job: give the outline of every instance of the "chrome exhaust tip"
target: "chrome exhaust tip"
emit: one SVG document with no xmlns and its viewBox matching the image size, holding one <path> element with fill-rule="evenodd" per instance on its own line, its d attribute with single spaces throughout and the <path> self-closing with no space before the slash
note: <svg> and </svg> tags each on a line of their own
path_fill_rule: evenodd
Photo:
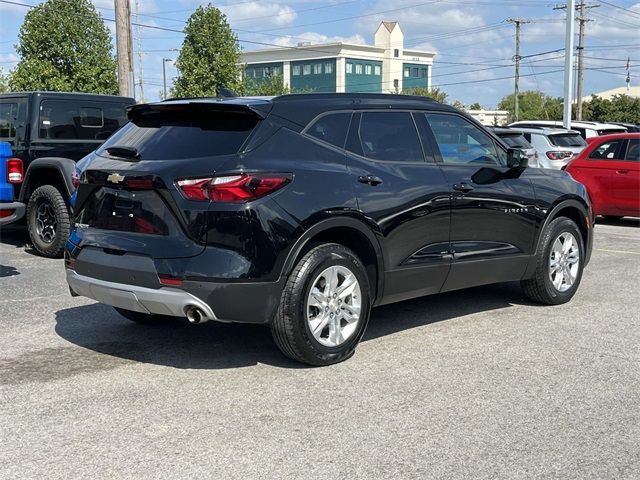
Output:
<svg viewBox="0 0 640 480">
<path fill-rule="evenodd" d="M 194 306 L 189 306 L 185 308 L 186 316 L 189 322 L 193 324 L 198 324 L 203 323 L 209 320 L 209 319 L 204 311 L 198 307 Z"/>
</svg>

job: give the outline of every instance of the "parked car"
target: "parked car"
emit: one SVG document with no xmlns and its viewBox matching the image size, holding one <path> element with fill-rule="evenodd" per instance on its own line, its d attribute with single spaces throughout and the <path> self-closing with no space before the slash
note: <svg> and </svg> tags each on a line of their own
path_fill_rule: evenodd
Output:
<svg viewBox="0 0 640 480">
<path fill-rule="evenodd" d="M 592 137 L 618 133 L 624 133 L 628 130 L 622 126 L 614 124 L 583 121 L 571 121 L 571 130 L 579 132 L 582 137 L 586 140 Z M 563 121 L 519 121 L 510 124 L 509 127 L 534 127 L 555 128 L 564 129 Z"/>
<path fill-rule="evenodd" d="M 538 158 L 538 153 L 534 147 L 527 141 L 522 131 L 515 129 L 503 127 L 489 127 L 489 129 L 505 143 L 508 147 L 520 149 L 525 157 L 527 158 L 528 166 L 535 167 L 539 167 Z"/>
<path fill-rule="evenodd" d="M 13 155 L 6 167 L 12 170 L 14 176 L 8 181 L 13 185 L 14 197 L 0 208 L 4 212 L 6 223 L 18 221 L 26 214 L 28 232 L 34 248 L 40 255 L 61 258 L 70 228 L 70 212 L 69 199 L 75 188 L 72 179 L 75 168 L 75 162 L 94 150 L 126 121 L 126 109 L 136 102 L 131 98 L 76 93 L 32 92 L 0 94 L 0 141 L 8 142 L 13 150 Z"/>
<path fill-rule="evenodd" d="M 535 148 L 538 153 L 538 166 L 542 168 L 556 169 L 560 169 L 568 163 L 572 158 L 583 150 L 587 143 L 576 131 L 563 129 L 540 127 L 517 127 L 518 130 L 523 133 L 524 138 Z"/>
<path fill-rule="evenodd" d="M 12 158 L 13 156 L 11 146 L 8 142 L 0 142 L 0 225 L 7 224 L 24 215 L 24 205 L 14 201 L 14 184 L 22 178 L 23 172 L 21 163 Z"/>
<path fill-rule="evenodd" d="M 604 136 L 592 139 L 582 153 L 567 165 L 566 170 L 575 179 L 585 185 L 593 203 L 594 214 L 616 219 L 625 216 L 640 217 L 640 133 L 629 133 Z"/>
<path fill-rule="evenodd" d="M 611 124 L 620 126 L 624 128 L 625 128 L 628 133 L 636 133 L 640 132 L 640 125 L 630 123 L 614 122 L 610 122 Z"/>
<path fill-rule="evenodd" d="M 114 306 L 123 317 L 136 322 L 155 323 L 186 316 L 192 324 L 210 320 L 269 324 L 276 343 L 288 357 L 313 365 L 327 365 L 350 357 L 366 328 L 371 307 L 430 294 L 497 282 L 521 281 L 527 297 L 546 304 L 561 304 L 573 298 L 592 251 L 592 215 L 586 189 L 565 172 L 528 168 L 518 149 L 510 149 L 469 116 L 455 109 L 422 97 L 373 94 L 299 94 L 272 98 L 189 99 L 134 106 L 129 113 L 130 121 L 86 160 L 77 195 L 74 224 L 65 254 L 67 279 L 71 292 Z"/>
</svg>

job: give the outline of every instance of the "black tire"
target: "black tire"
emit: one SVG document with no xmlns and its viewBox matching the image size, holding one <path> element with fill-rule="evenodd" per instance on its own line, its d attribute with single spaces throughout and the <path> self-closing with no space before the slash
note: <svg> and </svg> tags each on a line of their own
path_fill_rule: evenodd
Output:
<svg viewBox="0 0 640 480">
<path fill-rule="evenodd" d="M 126 319 L 139 324 L 152 325 L 159 325 L 171 323 L 176 321 L 178 317 L 159 315 L 146 314 L 144 313 L 122 309 L 117 307 L 113 307 L 116 311 L 118 313 Z"/>
<path fill-rule="evenodd" d="M 70 226 L 70 218 L 68 206 L 64 196 L 54 185 L 43 185 L 36 189 L 29 198 L 27 209 L 27 226 L 30 239 L 33 247 L 39 255 L 50 258 L 62 258 L 64 248 L 69 236 Z"/>
<path fill-rule="evenodd" d="M 581 280 L 584 264 L 584 241 L 580 230 L 573 220 L 565 217 L 558 217 L 551 222 L 542 233 L 542 237 L 536 256 L 536 269 L 533 277 L 521 282 L 525 295 L 530 299 L 536 302 L 549 305 L 557 305 L 569 302 L 576 292 Z M 577 241 L 579 256 L 578 268 L 574 283 L 565 291 L 561 291 L 554 286 L 551 280 L 549 260 L 554 241 L 565 232 L 572 234 Z"/>
<path fill-rule="evenodd" d="M 271 330 L 275 343 L 286 356 L 300 362 L 314 366 L 321 366 L 333 364 L 346 360 L 352 356 L 365 331 L 371 309 L 369 283 L 365 268 L 360 260 L 350 249 L 338 244 L 324 244 L 312 248 L 297 264 L 287 280 L 275 318 L 271 324 Z M 361 312 L 355 329 L 343 343 L 337 346 L 324 346 L 312 335 L 307 318 L 307 299 L 313 283 L 324 270 L 333 266 L 342 266 L 350 270 L 359 282 L 361 294 Z"/>
</svg>

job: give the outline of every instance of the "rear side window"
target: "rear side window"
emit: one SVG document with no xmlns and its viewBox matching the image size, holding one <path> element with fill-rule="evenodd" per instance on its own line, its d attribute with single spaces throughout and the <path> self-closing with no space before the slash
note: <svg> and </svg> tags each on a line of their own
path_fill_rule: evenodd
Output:
<svg viewBox="0 0 640 480">
<path fill-rule="evenodd" d="M 109 102 L 77 102 L 66 100 L 43 100 L 40 105 L 39 124 L 39 138 L 48 139 L 105 140 L 124 124 L 127 120 L 126 115 L 126 104 L 117 104 Z"/>
<path fill-rule="evenodd" d="M 636 139 L 629 139 L 628 144 L 625 160 L 632 161 L 636 161 L 636 162 L 640 161 L 640 139 L 634 138 Z"/>
<path fill-rule="evenodd" d="M 17 103 L 0 103 L 0 138 L 7 139 L 11 139 L 15 138 L 16 134 L 15 126 L 17 115 Z"/>
<path fill-rule="evenodd" d="M 624 155 L 623 152 L 625 141 L 621 139 L 617 140 L 614 140 L 603 143 L 593 150 L 589 156 L 589 159 L 601 160 L 612 159 L 622 159 Z"/>
<path fill-rule="evenodd" d="M 172 110 L 170 111 L 156 111 L 130 122 L 109 139 L 97 152 L 101 155 L 108 155 L 106 149 L 113 146 L 135 147 L 142 160 L 174 160 L 232 154 L 237 153 L 258 123 L 258 118 L 252 115 L 227 112 L 215 112 L 190 109 Z"/>
<path fill-rule="evenodd" d="M 322 116 L 306 129 L 306 133 L 311 136 L 318 139 L 340 148 L 344 147 L 345 142 L 352 114 L 350 113 L 335 113 Z"/>
<path fill-rule="evenodd" d="M 579 134 L 575 133 L 576 134 L 559 134 L 549 135 L 549 140 L 552 145 L 562 147 L 583 147 L 587 145 L 586 141 Z"/>
<path fill-rule="evenodd" d="M 503 141 L 505 143 L 510 147 L 515 148 L 520 148 L 525 149 L 532 148 L 523 135 L 500 135 L 500 137 Z"/>
<path fill-rule="evenodd" d="M 500 165 L 501 163 L 495 143 L 489 136 L 473 125 L 462 118 L 455 115 L 437 114 L 425 114 L 435 137 L 444 163 L 451 164 L 487 164 Z"/>
<path fill-rule="evenodd" d="M 424 162 L 424 156 L 416 128 L 410 112 L 364 112 L 361 119 L 359 134 L 363 155 L 367 158 L 374 160 L 404 162 Z"/>
</svg>

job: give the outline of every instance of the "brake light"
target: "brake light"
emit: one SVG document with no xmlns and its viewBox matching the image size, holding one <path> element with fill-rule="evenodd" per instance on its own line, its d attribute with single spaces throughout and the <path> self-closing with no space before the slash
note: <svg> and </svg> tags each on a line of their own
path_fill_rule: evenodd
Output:
<svg viewBox="0 0 640 480">
<path fill-rule="evenodd" d="M 177 184 L 187 199 L 198 201 L 212 201 L 217 202 L 240 203 L 250 201 L 272 193 L 289 183 L 292 179 L 292 175 L 288 173 L 258 173 L 252 174 L 242 173 L 242 174 L 207 178 L 185 179 L 177 181 Z"/>
<path fill-rule="evenodd" d="M 1 209 L 0 212 L 0 219 L 10 217 L 16 211 L 12 209 Z"/>
<path fill-rule="evenodd" d="M 162 285 L 173 286 L 180 286 L 183 284 L 183 280 L 180 279 L 169 275 L 164 275 L 160 274 L 159 276 L 158 274 L 159 280 L 159 281 Z"/>
<path fill-rule="evenodd" d="M 24 171 L 23 167 L 23 163 L 21 159 L 15 158 L 8 159 L 6 164 L 7 170 L 7 179 L 8 183 L 14 184 L 18 184 L 23 182 Z"/>
<path fill-rule="evenodd" d="M 550 151 L 546 152 L 547 157 L 551 160 L 564 160 L 573 156 L 573 152 L 563 151 Z"/>
</svg>

